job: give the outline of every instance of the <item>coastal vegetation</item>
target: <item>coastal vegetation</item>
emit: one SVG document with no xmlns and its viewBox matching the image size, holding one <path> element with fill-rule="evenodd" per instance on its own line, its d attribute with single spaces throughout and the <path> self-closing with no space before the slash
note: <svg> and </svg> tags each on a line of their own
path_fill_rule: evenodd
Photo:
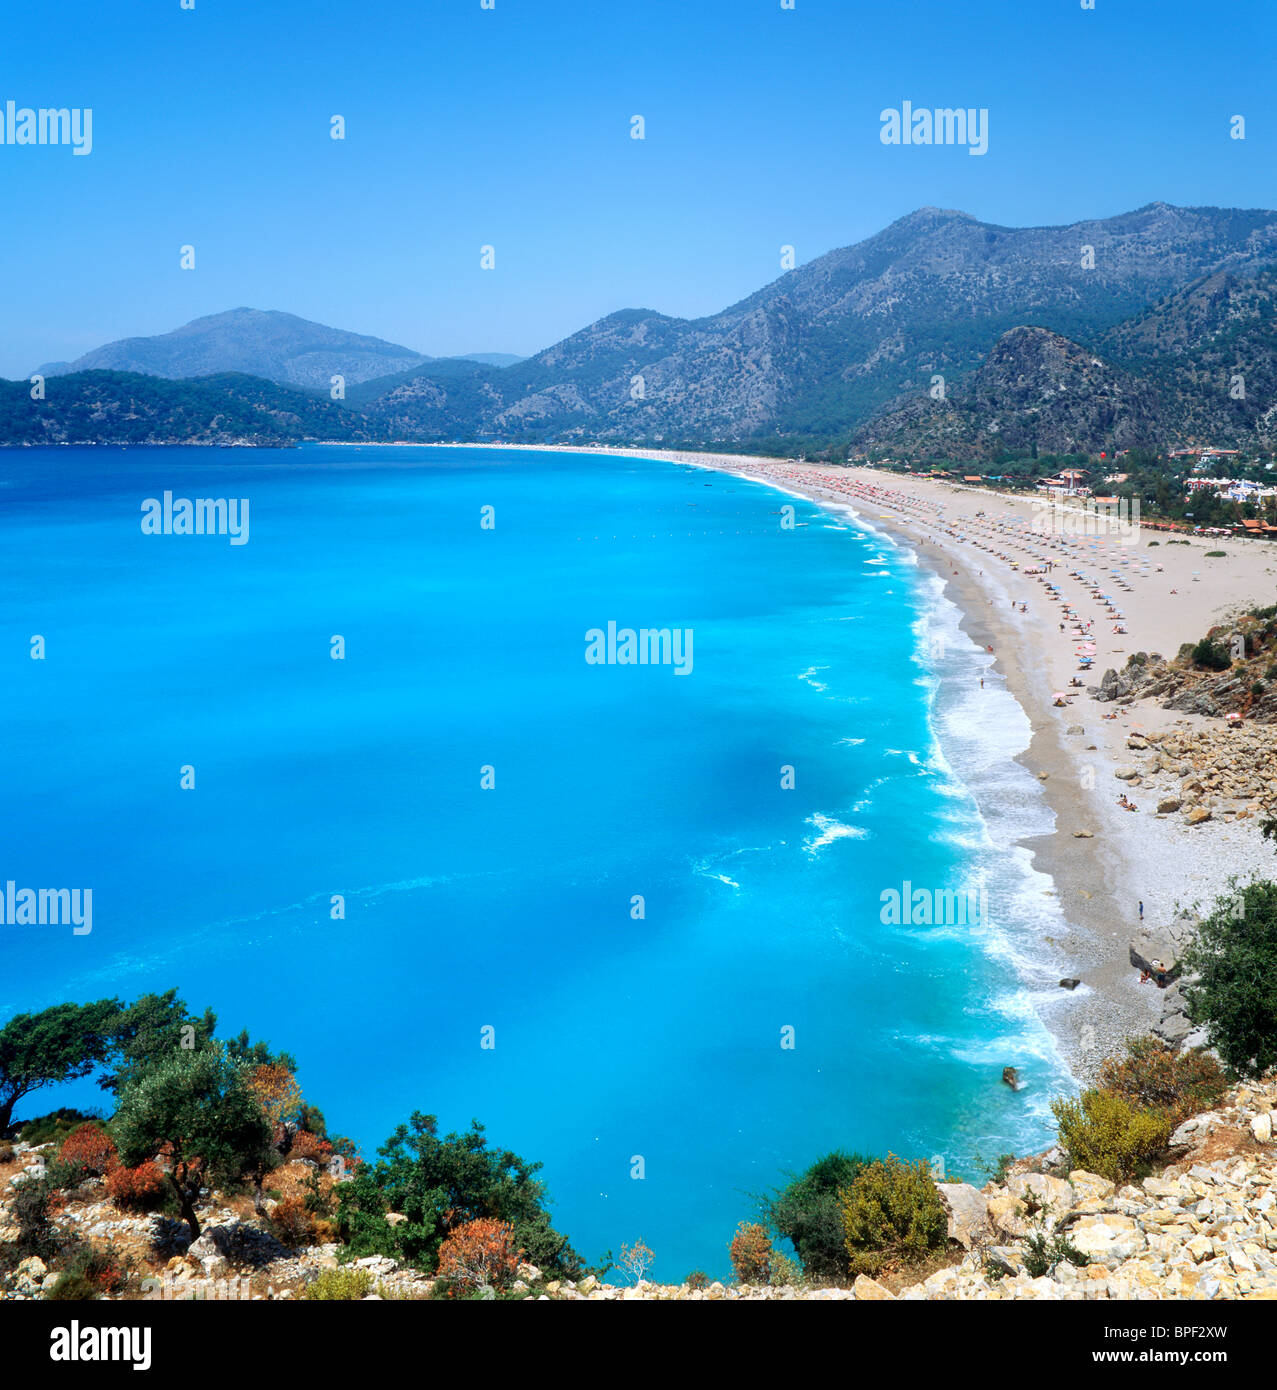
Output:
<svg viewBox="0 0 1277 1390">
<path fill-rule="evenodd" d="M 1213 1108 L 1225 1094 L 1228 1082 L 1225 1071 L 1210 1053 L 1196 1048 L 1181 1052 L 1152 1035 L 1128 1038 L 1124 1056 L 1107 1058 L 1101 1065 L 1098 1076 L 1098 1090 L 1123 1099 L 1137 1109 L 1164 1116 L 1173 1127 L 1195 1114 Z"/>
<path fill-rule="evenodd" d="M 1191 1020 L 1209 1025 L 1212 1044 L 1226 1065 L 1240 1077 L 1261 1077 L 1277 1065 L 1277 883 L 1256 880 L 1219 899 L 1200 924 L 1183 960 L 1188 974 L 1184 992 Z"/>
<path fill-rule="evenodd" d="M 349 1140 L 329 1135 L 322 1114 L 302 1093 L 293 1058 L 246 1034 L 219 1040 L 212 1011 L 192 1015 L 175 990 L 126 1003 L 112 998 L 17 1016 L 0 1033 L 0 1092 L 12 1106 L 50 1084 L 95 1073 L 111 1112 L 91 1115 L 65 1107 L 0 1131 L 0 1164 L 38 1143 L 40 1156 L 5 1189 L 7 1211 L 0 1209 L 0 1289 L 44 1270 L 41 1297 L 127 1297 L 143 1262 L 163 1258 L 162 1252 L 121 1252 L 59 1219 L 65 1205 L 97 1190 L 121 1213 L 153 1219 L 155 1242 L 218 1255 L 210 1240 L 211 1203 L 243 1201 L 232 1245 L 265 1239 L 281 1259 L 332 1250 L 337 1257 L 305 1286 L 304 1297 L 325 1300 L 410 1296 L 378 1282 L 384 1270 L 410 1269 L 434 1298 L 524 1298 L 531 1279 L 548 1288 L 592 1288 L 609 1268 L 635 1286 L 646 1283 L 655 1255 L 640 1239 L 590 1268 L 552 1221 L 539 1165 L 489 1143 L 482 1124 L 441 1135 L 436 1117 L 417 1110 L 366 1163 Z M 1184 989 L 1192 1019 L 1207 1030 L 1208 1046 L 1179 1050 L 1156 1038 L 1134 1038 L 1101 1065 L 1091 1086 L 1052 1105 L 1059 1129 L 1057 1148 L 1033 1161 L 1004 1159 L 990 1191 L 1014 1194 L 1014 1206 L 997 1208 L 1023 1243 L 1018 1265 L 1033 1278 L 1084 1265 L 1086 1256 L 1052 1220 L 1051 1203 L 1075 1182 L 1131 1183 L 1148 1175 L 1205 1115 L 1228 1103 L 1231 1087 L 1277 1068 L 1277 883 L 1253 882 L 1217 899 L 1184 956 Z M 737 1282 L 746 1287 L 825 1288 L 882 1280 L 897 1287 L 954 1263 L 955 1211 L 978 1189 L 936 1176 L 927 1162 L 833 1151 L 758 1201 L 758 1219 L 741 1221 L 726 1250 Z M 696 1289 L 716 1288 L 697 1270 Z"/>
<path fill-rule="evenodd" d="M 851 1187 L 858 1176 L 874 1160 L 863 1155 L 834 1151 L 822 1157 L 778 1192 L 762 1198 L 761 1203 L 768 1223 L 778 1236 L 790 1242 L 807 1276 L 813 1280 L 837 1281 L 844 1276 L 846 1267 L 846 1238 L 839 1195 Z"/>
<path fill-rule="evenodd" d="M 57 377 L 45 384 L 41 398 L 32 399 L 30 382 L 0 380 L 0 444 L 12 446 L 56 445 L 229 444 L 280 447 L 307 438 L 342 440 L 373 438 L 361 417 L 321 394 L 238 373 L 229 373 L 189 380 L 173 380 L 131 372 L 93 370 Z"/>
<path fill-rule="evenodd" d="M 738 1281 L 744 1283 L 768 1283 L 771 1279 L 775 1254 L 767 1228 L 762 1224 L 741 1221 L 728 1249 L 734 1274 Z"/>
<path fill-rule="evenodd" d="M 1137 1108 L 1122 1096 L 1106 1090 L 1088 1089 L 1078 1099 L 1057 1099 L 1051 1106 L 1059 1126 L 1059 1137 L 1070 1167 L 1098 1174 L 1115 1182 L 1127 1182 L 1143 1177 L 1150 1171 L 1155 1158 L 1164 1148 L 1173 1128 L 1162 1112 Z"/>
<path fill-rule="evenodd" d="M 479 1220 L 495 1219 L 509 1226 L 513 1243 L 534 1266 L 573 1279 L 586 1271 L 581 1257 L 551 1224 L 544 1185 L 536 1176 L 541 1164 L 527 1162 L 511 1151 L 489 1148 L 483 1126 L 475 1120 L 467 1131 L 439 1137 L 436 1117 L 415 1111 L 406 1125 L 400 1125 L 378 1152 L 379 1163 L 361 1165 L 339 1189 L 338 1225 L 343 1240 L 353 1255 L 389 1255 L 424 1269 L 437 1268 L 445 1242 L 459 1228 Z M 391 1210 L 403 1219 L 392 1225 L 386 1218 Z"/>
<path fill-rule="evenodd" d="M 930 1168 L 924 1160 L 909 1164 L 892 1154 L 863 1168 L 840 1196 L 849 1275 L 877 1275 L 888 1263 L 902 1266 L 914 1265 L 945 1244 L 948 1217 Z"/>
</svg>

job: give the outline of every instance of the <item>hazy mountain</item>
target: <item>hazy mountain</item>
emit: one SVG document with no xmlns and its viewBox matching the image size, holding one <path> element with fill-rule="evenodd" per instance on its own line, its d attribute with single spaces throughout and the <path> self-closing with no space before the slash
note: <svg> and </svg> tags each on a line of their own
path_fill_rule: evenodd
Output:
<svg viewBox="0 0 1277 1390">
<path fill-rule="evenodd" d="M 1277 260 L 1277 212 L 1178 208 L 1158 203 L 1118 217 L 1045 228 L 1008 228 L 982 223 L 963 213 L 925 207 L 863 242 L 828 254 L 786 275 L 720 314 L 690 322 L 643 309 L 619 311 L 515 366 L 450 385 L 429 368 L 405 375 L 365 408 L 422 437 L 591 438 L 720 442 L 790 435 L 845 437 L 879 411 L 926 390 L 935 374 L 956 385 L 976 369 L 1004 332 L 1031 323 L 1086 343 L 1206 274 Z"/>
<path fill-rule="evenodd" d="M 481 352 L 461 354 L 445 360 L 472 362 L 500 368 L 514 365 L 527 359 L 516 354 L 500 353 L 487 353 Z"/>
<path fill-rule="evenodd" d="M 69 363 L 49 363 L 37 370 L 46 377 L 90 370 L 113 370 L 182 379 L 232 372 L 246 373 L 282 384 L 329 390 L 332 376 L 340 374 L 348 385 L 424 367 L 445 375 L 459 359 L 435 359 L 381 339 L 335 329 L 283 312 L 240 308 L 195 320 L 167 334 L 119 340 L 96 349 Z M 483 360 L 503 365 L 520 360 L 504 354 L 483 354 Z"/>
</svg>

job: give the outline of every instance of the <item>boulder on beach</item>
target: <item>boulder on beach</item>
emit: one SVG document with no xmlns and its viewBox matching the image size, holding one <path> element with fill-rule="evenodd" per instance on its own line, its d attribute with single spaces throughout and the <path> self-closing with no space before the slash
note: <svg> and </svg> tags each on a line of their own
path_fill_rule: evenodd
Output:
<svg viewBox="0 0 1277 1390">
<path fill-rule="evenodd" d="M 1139 970 L 1161 988 L 1173 985 L 1182 972 L 1182 966 L 1178 959 L 1178 948 L 1170 938 L 1144 935 L 1136 942 L 1132 942 L 1128 948 L 1130 964 Z"/>
</svg>

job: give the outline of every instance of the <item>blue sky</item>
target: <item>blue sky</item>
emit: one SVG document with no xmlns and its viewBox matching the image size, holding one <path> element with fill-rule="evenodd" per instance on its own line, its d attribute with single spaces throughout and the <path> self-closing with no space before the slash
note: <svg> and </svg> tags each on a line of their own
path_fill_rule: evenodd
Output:
<svg viewBox="0 0 1277 1390">
<path fill-rule="evenodd" d="M 0 145 L 3 287 L 0 374 L 13 377 L 119 337 L 166 331 L 194 317 L 241 305 L 281 309 L 436 354 L 538 350 L 614 309 L 639 306 L 688 317 L 715 312 L 777 276 L 781 245 L 793 244 L 800 263 L 869 235 L 921 204 L 955 207 L 997 224 L 1046 224 L 1114 214 L 1151 202 L 1273 207 L 1275 14 L 1271 0 L 1096 0 L 1093 12 L 1074 0 L 796 0 L 793 11 L 772 0 L 498 0 L 489 12 L 476 0 L 198 0 L 189 12 L 175 0 L 44 0 L 21 24 L 12 20 L 0 67 L 0 104 L 92 107 L 94 151 L 82 158 L 65 148 Z M 907 99 L 917 106 L 988 107 L 990 151 L 883 146 L 879 111 Z M 1246 116 L 1246 141 L 1229 140 L 1229 118 Z M 196 246 L 196 269 L 179 270 L 179 247 Z M 333 113 L 346 118 L 346 141 L 328 138 Z M 496 269 L 480 269 L 481 245 L 496 247 Z M 632 115 L 645 117 L 646 139 L 630 139 Z"/>
</svg>

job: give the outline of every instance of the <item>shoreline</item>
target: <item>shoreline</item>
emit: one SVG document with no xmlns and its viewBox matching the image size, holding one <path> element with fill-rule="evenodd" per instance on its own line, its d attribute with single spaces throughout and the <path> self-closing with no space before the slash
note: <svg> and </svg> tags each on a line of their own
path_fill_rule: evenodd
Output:
<svg viewBox="0 0 1277 1390">
<path fill-rule="evenodd" d="M 1066 928 L 1062 938 L 1045 937 L 1041 945 L 1069 962 L 1068 975 L 1083 981 L 1076 993 L 1060 988 L 1060 1007 L 1037 1008 L 1075 1078 L 1085 1082 L 1128 1035 L 1148 1033 L 1162 1017 L 1162 994 L 1129 965 L 1128 946 L 1143 933 L 1166 929 L 1178 911 L 1223 893 L 1230 875 L 1272 871 L 1272 852 L 1253 821 L 1216 821 L 1190 828 L 1174 816 L 1156 814 L 1151 788 L 1135 793 L 1146 802 L 1134 815 L 1118 807 L 1116 769 L 1132 760 L 1125 740 L 1143 730 L 1214 727 L 1220 722 L 1172 714 L 1147 701 L 1127 705 L 1099 704 L 1086 691 L 1110 665 L 1120 670 L 1129 654 L 1142 650 L 1174 656 L 1181 643 L 1197 640 L 1226 613 L 1266 598 L 1277 585 L 1277 553 L 1234 546 L 1228 564 L 1212 563 L 1204 551 L 1221 543 L 1206 539 L 1149 553 L 1147 536 L 1125 544 L 1032 534 L 1033 500 L 876 470 L 751 456 L 608 446 L 429 444 L 422 448 L 492 448 L 602 455 L 676 463 L 731 473 L 856 517 L 917 557 L 920 572 L 935 575 L 960 615 L 959 626 L 976 647 L 992 649 L 990 671 L 1024 711 L 1032 731 L 1029 744 L 1014 760 L 1038 778 L 1055 830 L 1019 838 L 1035 869 L 1050 877 Z M 1076 675 L 1075 642 L 1060 620 L 1068 603 L 1097 647 L 1093 671 Z M 1090 575 L 1115 602 L 1106 605 L 1073 572 Z M 1048 575 L 1032 574 L 1042 556 L 1055 566 Z M 1066 708 L 1054 703 L 1059 690 L 1069 695 Z M 1046 584 L 1058 585 L 1060 597 L 1051 599 Z"/>
</svg>

